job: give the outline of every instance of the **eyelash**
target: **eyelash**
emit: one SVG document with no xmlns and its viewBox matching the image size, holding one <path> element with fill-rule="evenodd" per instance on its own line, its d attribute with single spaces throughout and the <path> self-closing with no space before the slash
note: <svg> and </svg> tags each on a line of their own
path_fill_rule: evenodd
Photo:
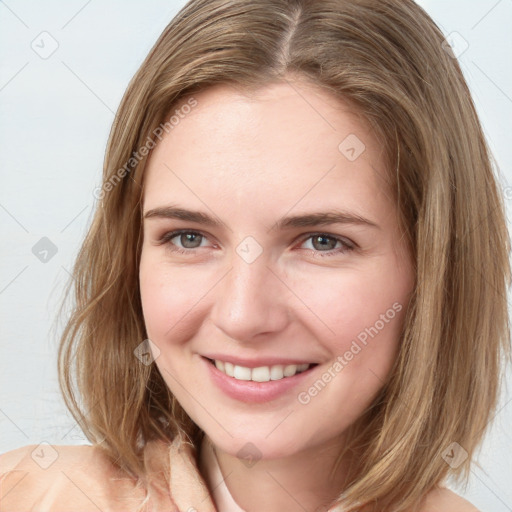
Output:
<svg viewBox="0 0 512 512">
<path fill-rule="evenodd" d="M 331 239 L 341 243 L 343 247 L 336 249 L 332 249 L 328 251 L 320 251 L 313 249 L 306 249 L 314 252 L 321 257 L 329 257 L 350 252 L 356 249 L 356 244 L 343 238 L 327 233 L 319 232 L 314 233 L 310 233 L 302 239 L 301 244 L 310 239 L 316 236 L 320 236 Z M 209 238 L 199 231 L 189 230 L 184 229 L 165 233 L 158 241 L 158 245 L 167 245 L 172 252 L 189 255 L 199 248 L 182 249 L 176 246 L 176 245 L 170 241 L 177 236 L 183 234 L 191 234 L 198 235 L 204 238 Z"/>
</svg>

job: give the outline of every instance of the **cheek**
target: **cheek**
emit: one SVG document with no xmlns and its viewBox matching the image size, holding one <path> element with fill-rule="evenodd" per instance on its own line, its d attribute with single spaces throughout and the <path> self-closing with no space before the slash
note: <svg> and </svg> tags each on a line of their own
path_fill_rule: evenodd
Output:
<svg viewBox="0 0 512 512">
<path fill-rule="evenodd" d="M 303 388 L 297 398 L 301 405 L 312 403 L 320 407 L 324 404 L 332 404 L 322 409 L 324 414 L 331 419 L 333 425 L 339 425 L 339 418 L 344 418 L 345 426 L 356 420 L 370 404 L 385 382 L 395 362 L 411 287 L 410 274 L 398 272 L 390 266 L 387 268 L 381 264 L 372 269 L 356 270 L 341 272 L 334 279 L 332 274 L 324 279 L 315 279 L 315 287 L 304 288 L 301 293 L 307 293 L 311 310 L 317 312 L 321 320 L 311 315 L 307 325 L 317 339 L 331 355 L 332 359 L 318 379 Z"/>
<path fill-rule="evenodd" d="M 321 340 L 322 344 L 327 347 L 333 356 L 343 356 L 354 369 L 361 366 L 380 368 L 384 369 L 390 366 L 396 352 L 411 289 L 410 271 L 399 272 L 396 266 L 376 262 L 371 267 L 363 269 L 343 269 L 338 272 L 326 272 L 324 276 L 317 274 L 313 280 L 309 277 L 303 276 L 295 281 L 296 289 L 314 315 L 305 313 L 303 319 L 307 318 L 309 328 L 314 331 L 316 339 Z"/>
<path fill-rule="evenodd" d="M 148 338 L 158 344 L 167 343 L 179 344 L 189 339 L 197 328 L 197 317 L 202 314 L 202 306 L 205 302 L 204 299 L 211 287 L 211 272 L 191 271 L 175 265 L 171 267 L 159 258 L 149 255 L 145 257 L 144 252 L 141 260 L 139 276 L 142 307 Z"/>
<path fill-rule="evenodd" d="M 185 273 L 178 268 L 173 268 L 148 256 L 144 257 L 144 252 L 141 261 L 139 277 L 142 308 L 148 337 L 158 342 L 176 330 L 182 329 L 185 323 L 183 320 L 204 292 L 198 288 L 198 280 L 185 279 Z"/>
</svg>

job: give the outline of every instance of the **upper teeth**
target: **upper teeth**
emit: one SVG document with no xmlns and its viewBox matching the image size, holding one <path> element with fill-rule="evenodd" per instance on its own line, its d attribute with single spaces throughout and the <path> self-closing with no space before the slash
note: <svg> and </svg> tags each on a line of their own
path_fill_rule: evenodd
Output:
<svg viewBox="0 0 512 512">
<path fill-rule="evenodd" d="M 218 360 L 214 361 L 216 367 L 225 374 L 238 380 L 251 380 L 257 382 L 267 382 L 271 380 L 278 380 L 295 375 L 306 370 L 311 366 L 307 363 L 298 365 L 284 365 L 264 366 L 255 368 L 251 368 L 235 365 L 231 363 Z"/>
</svg>

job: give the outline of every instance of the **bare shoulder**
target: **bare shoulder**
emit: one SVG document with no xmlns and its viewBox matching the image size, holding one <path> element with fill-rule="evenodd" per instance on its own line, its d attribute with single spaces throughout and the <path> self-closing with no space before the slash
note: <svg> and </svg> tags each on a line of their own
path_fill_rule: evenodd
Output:
<svg viewBox="0 0 512 512">
<path fill-rule="evenodd" d="M 437 487 L 428 493 L 418 512 L 481 512 L 475 506 L 454 492 L 445 487 Z"/>
</svg>

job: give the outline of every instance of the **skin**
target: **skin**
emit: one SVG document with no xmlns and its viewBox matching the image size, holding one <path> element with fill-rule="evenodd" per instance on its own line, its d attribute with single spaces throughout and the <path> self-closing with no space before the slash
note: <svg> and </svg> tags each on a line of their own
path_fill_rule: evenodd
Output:
<svg viewBox="0 0 512 512">
<path fill-rule="evenodd" d="M 386 185 L 382 145 L 353 108 L 312 85 L 300 81 L 270 85 L 249 96 L 223 83 L 194 96 L 198 103 L 154 148 L 145 171 L 143 212 L 171 205 L 206 213 L 221 221 L 221 226 L 210 226 L 182 219 L 146 217 L 140 267 L 140 289 L 147 334 L 160 352 L 155 362 L 171 391 L 194 421 L 204 430 L 215 446 L 219 464 L 232 497 L 245 511 L 312 511 L 334 499 L 344 478 L 347 461 L 343 461 L 335 477 L 329 475 L 344 440 L 344 431 L 365 411 L 388 377 L 396 357 L 403 320 L 414 282 L 411 260 L 398 229 L 396 209 Z M 297 358 L 318 363 L 300 388 L 294 389 L 269 402 L 248 404 L 227 396 L 211 380 L 203 355 L 214 352 L 249 358 Z M 350 348 L 357 335 L 377 322 L 396 303 L 402 307 L 372 339 L 306 404 L 298 402 L 298 393 L 306 391 Z M 333 208 L 356 214 L 378 225 L 341 223 L 276 230 L 276 220 L 286 215 L 329 210 Z M 337 147 L 351 133 L 366 146 L 358 158 L 351 161 Z M 250 441 L 262 458 L 248 468 L 236 454 Z M 236 252 L 238 245 L 249 236 L 257 241 L 248 250 L 262 253 L 250 264 Z M 191 241 L 178 235 L 163 244 L 158 242 L 166 234 L 181 228 L 202 234 Z M 332 236 L 356 245 L 353 250 L 339 251 L 344 246 Z M 330 235 L 316 244 L 314 233 Z"/>
</svg>

